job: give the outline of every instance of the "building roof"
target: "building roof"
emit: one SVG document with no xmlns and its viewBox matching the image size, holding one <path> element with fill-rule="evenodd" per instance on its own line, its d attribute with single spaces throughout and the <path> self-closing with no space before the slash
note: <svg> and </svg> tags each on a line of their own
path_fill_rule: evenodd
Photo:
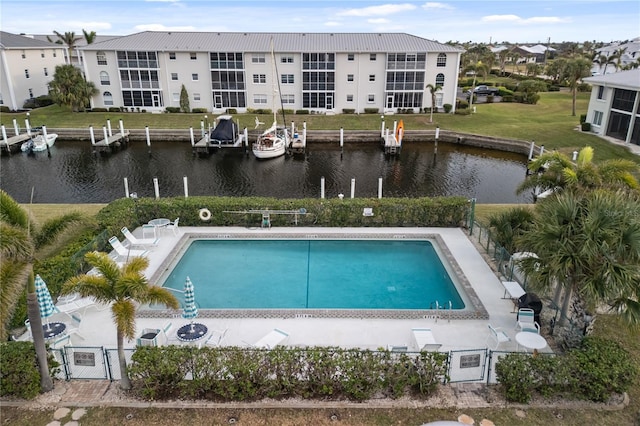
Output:
<svg viewBox="0 0 640 426">
<path fill-rule="evenodd" d="M 28 36 L 32 37 L 31 36 L 37 40 L 48 41 L 49 37 L 54 43 L 58 40 L 58 36 L 54 34 L 34 34 Z M 106 41 L 115 38 L 122 37 L 117 35 L 96 35 L 94 42 L 95 43 Z M 87 45 L 86 40 L 83 35 L 77 35 L 78 39 L 75 44 L 75 47 L 78 47 Z"/>
<path fill-rule="evenodd" d="M 404 33 L 249 33 L 239 32 L 235 33 L 203 32 L 154 32 L 148 31 L 120 37 L 79 48 L 82 50 L 137 50 L 142 49 L 160 51 L 204 51 L 221 50 L 233 52 L 270 52 L 272 39 L 275 51 L 282 52 L 332 52 L 345 53 L 374 52 L 447 52 L 456 53 L 464 51 L 456 47 Z"/>
<path fill-rule="evenodd" d="M 595 85 L 620 88 L 634 90 L 640 90 L 640 69 L 632 69 L 634 70 L 622 71 L 604 75 L 585 78 L 583 80 L 584 82 Z"/>
<path fill-rule="evenodd" d="M 3 49 L 32 49 L 55 48 L 63 48 L 63 47 L 47 41 L 37 40 L 31 37 L 9 33 L 8 32 L 0 31 L 0 47 Z"/>
</svg>

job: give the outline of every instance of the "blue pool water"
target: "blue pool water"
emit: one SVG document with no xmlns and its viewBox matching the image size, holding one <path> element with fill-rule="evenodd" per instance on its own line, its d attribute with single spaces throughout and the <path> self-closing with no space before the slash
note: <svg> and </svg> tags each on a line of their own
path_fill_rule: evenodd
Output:
<svg viewBox="0 0 640 426">
<path fill-rule="evenodd" d="M 434 309 L 436 300 L 441 306 L 452 304 L 452 309 L 463 309 L 465 305 L 433 246 L 429 241 L 362 240 L 194 240 L 164 282 L 164 287 L 182 291 L 187 275 L 194 284 L 197 305 L 203 309 Z"/>
</svg>

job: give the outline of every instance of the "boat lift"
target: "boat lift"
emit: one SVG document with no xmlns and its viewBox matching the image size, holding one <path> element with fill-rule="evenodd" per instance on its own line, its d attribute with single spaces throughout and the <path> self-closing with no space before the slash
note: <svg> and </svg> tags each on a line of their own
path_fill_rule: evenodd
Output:
<svg viewBox="0 0 640 426">
<path fill-rule="evenodd" d="M 298 215 L 306 215 L 308 211 L 304 208 L 301 208 L 297 210 L 282 210 L 260 209 L 254 209 L 238 211 L 223 211 L 224 213 L 243 214 L 262 214 L 261 227 L 264 228 L 271 228 L 271 215 L 294 215 L 294 222 L 297 226 L 298 222 Z"/>
</svg>

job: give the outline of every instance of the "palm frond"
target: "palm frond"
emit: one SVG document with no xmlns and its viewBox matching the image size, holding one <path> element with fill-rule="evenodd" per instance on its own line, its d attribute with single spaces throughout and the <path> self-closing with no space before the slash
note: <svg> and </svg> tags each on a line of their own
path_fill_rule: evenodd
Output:
<svg viewBox="0 0 640 426">
<path fill-rule="evenodd" d="M 23 228 L 28 230 L 29 224 L 29 218 L 28 214 L 12 197 L 7 194 L 4 190 L 0 189 L 0 220 L 9 224 Z"/>
<path fill-rule="evenodd" d="M 32 241 L 27 232 L 26 228 L 10 225 L 4 222 L 0 222 L 0 257 L 5 261 L 9 261 L 6 259 L 20 260 L 25 261 L 30 260 L 34 252 Z"/>
</svg>

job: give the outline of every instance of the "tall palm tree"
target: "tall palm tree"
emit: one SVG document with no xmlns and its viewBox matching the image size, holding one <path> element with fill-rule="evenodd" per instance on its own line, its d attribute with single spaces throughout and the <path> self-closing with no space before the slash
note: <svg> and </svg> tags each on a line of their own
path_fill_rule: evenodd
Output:
<svg viewBox="0 0 640 426">
<path fill-rule="evenodd" d="M 436 107 L 436 94 L 440 89 L 441 91 L 441 86 L 439 85 L 427 84 L 426 87 L 428 89 L 431 96 L 430 120 L 430 123 L 433 123 L 433 112 Z"/>
<path fill-rule="evenodd" d="M 2 322 L 1 326 L 2 338 L 6 340 L 8 324 L 20 296 L 26 285 L 27 293 L 27 309 L 41 378 L 40 383 L 42 392 L 47 392 L 53 389 L 53 382 L 50 375 L 42 325 L 36 293 L 33 275 L 33 265 L 36 244 L 29 214 L 4 191 L 0 189 L 0 255 L 0 277 L 1 303 L 0 307 Z"/>
<path fill-rule="evenodd" d="M 566 72 L 565 76 L 572 91 L 572 116 L 576 116 L 576 100 L 578 87 L 583 77 L 590 76 L 591 62 L 587 59 L 583 57 L 578 57 L 568 61 L 565 71 Z"/>
<path fill-rule="evenodd" d="M 533 221 L 534 214 L 532 209 L 525 207 L 519 207 L 507 210 L 489 217 L 489 226 L 495 238 L 508 252 L 512 254 L 520 250 L 516 244 L 516 239 L 524 232 L 528 229 Z"/>
<path fill-rule="evenodd" d="M 117 348 L 121 374 L 121 388 L 127 390 L 131 387 L 124 350 L 124 338 L 131 339 L 135 338 L 135 313 L 137 304 L 162 304 L 173 309 L 177 309 L 179 304 L 176 298 L 168 289 L 149 284 L 143 272 L 148 267 L 148 259 L 140 257 L 134 257 L 120 268 L 106 253 L 96 252 L 90 252 L 85 255 L 86 262 L 100 271 L 98 275 L 89 275 L 85 274 L 73 277 L 64 284 L 61 294 L 77 293 L 83 297 L 93 297 L 98 303 L 111 304 L 111 311 L 116 327 Z"/>
<path fill-rule="evenodd" d="M 82 37 L 77 37 L 74 32 L 65 32 L 63 35 L 59 32 L 54 30 L 54 33 L 59 39 L 55 42 L 59 44 L 64 44 L 68 47 L 69 51 L 69 64 L 73 64 L 74 52 L 76 46 L 76 42 L 82 39 Z"/>
<path fill-rule="evenodd" d="M 92 44 L 95 42 L 97 35 L 95 31 L 93 31 L 89 32 L 83 29 L 83 35 L 85 40 L 87 44 Z"/>
<path fill-rule="evenodd" d="M 622 48 L 618 48 L 614 53 L 615 60 L 614 64 L 616 68 L 616 70 L 618 70 L 622 69 L 622 58 L 627 49 L 626 47 Z"/>
<path fill-rule="evenodd" d="M 616 159 L 604 161 L 597 164 L 593 162 L 594 149 L 588 146 L 580 150 L 575 164 L 565 154 L 555 151 L 545 153 L 531 162 L 528 167 L 533 173 L 518 186 L 517 190 L 519 194 L 527 190 L 536 189 L 543 191 L 551 190 L 557 192 L 568 190 L 582 192 L 604 187 L 609 189 L 636 190 L 640 185 L 636 177 L 640 174 L 640 166 L 634 162 L 627 160 Z"/>
<path fill-rule="evenodd" d="M 574 297 L 581 301 L 593 316 L 597 305 L 605 304 L 617 312 L 631 325 L 640 325 L 640 256 L 640 219 L 637 213 L 639 200 L 637 194 L 597 190 L 580 194 L 568 192 L 537 205 L 533 226 L 519 238 L 518 243 L 537 254 L 537 258 L 523 259 L 520 265 L 534 287 L 548 292 L 555 286 L 565 291 L 560 322 L 564 324 L 569 316 L 569 307 Z M 582 321 L 583 312 L 574 312 L 574 319 Z M 556 291 L 556 298 L 558 303 L 560 293 Z"/>
<path fill-rule="evenodd" d="M 76 67 L 72 65 L 61 65 L 56 67 L 53 79 L 50 83 L 50 94 L 53 100 L 59 105 L 71 108 L 74 112 L 82 109 L 90 103 L 92 96 L 99 94 L 98 90 L 92 82 L 87 81 L 80 70 Z"/>
</svg>

